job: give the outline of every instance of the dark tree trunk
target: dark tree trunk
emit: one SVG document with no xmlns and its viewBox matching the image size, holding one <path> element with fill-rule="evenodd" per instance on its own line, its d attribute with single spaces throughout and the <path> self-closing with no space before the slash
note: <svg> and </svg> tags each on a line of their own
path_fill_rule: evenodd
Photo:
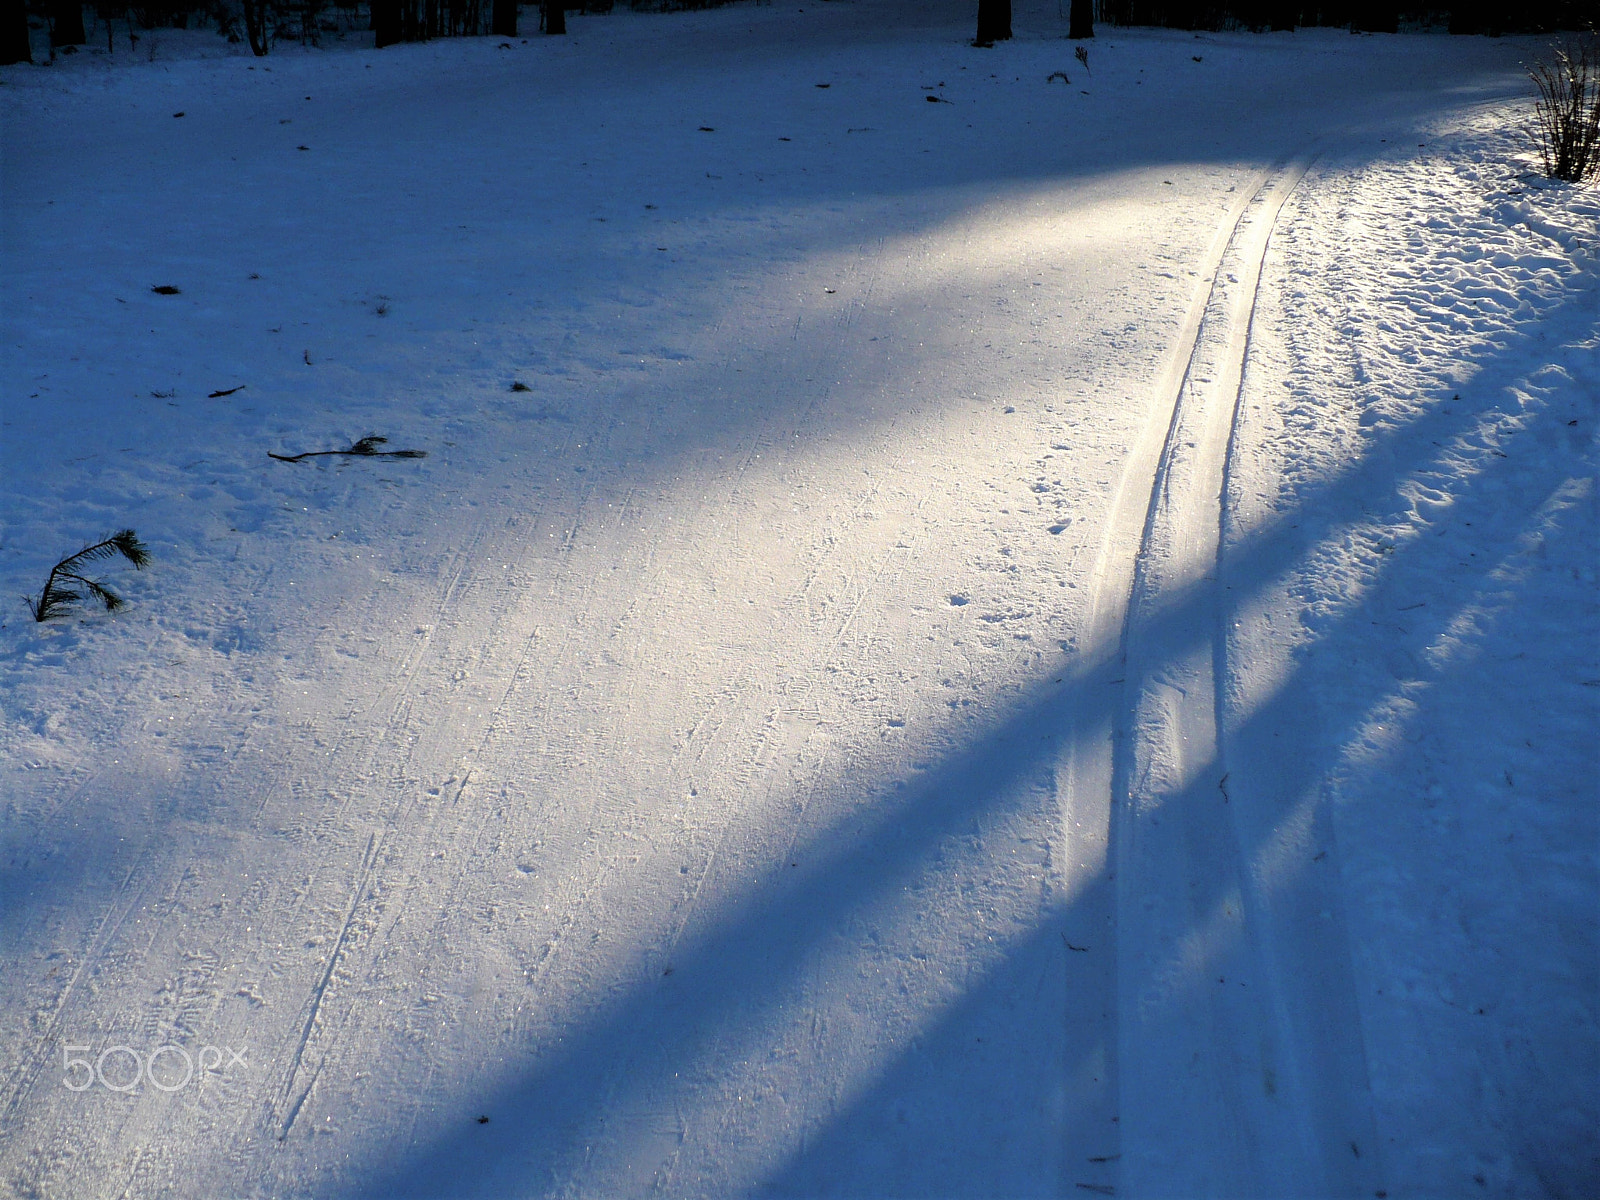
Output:
<svg viewBox="0 0 1600 1200">
<path fill-rule="evenodd" d="M 1069 39 L 1088 39 L 1094 37 L 1093 19 L 1094 15 L 1094 0 L 1071 0 L 1069 15 Z"/>
<path fill-rule="evenodd" d="M 998 41 L 1009 40 L 1012 36 L 1011 24 L 1012 10 L 1011 0 L 979 0 L 976 35 L 974 45 L 989 46 Z"/>
<path fill-rule="evenodd" d="M 1398 7 L 1395 0 L 1360 0 L 1355 7 L 1352 29 L 1356 31 L 1379 33 L 1398 33 Z"/>
<path fill-rule="evenodd" d="M 544 30 L 547 35 L 566 35 L 566 29 L 564 11 L 564 0 L 543 0 L 543 20 Z"/>
<path fill-rule="evenodd" d="M 1481 33 L 1483 28 L 1481 0 L 1456 0 L 1451 8 L 1448 29 L 1451 34 L 1471 35 Z"/>
<path fill-rule="evenodd" d="M 52 47 L 84 45 L 86 37 L 81 0 L 53 0 L 50 13 Z"/>
<path fill-rule="evenodd" d="M 399 43 L 402 39 L 401 18 L 401 0 L 371 0 L 372 14 L 372 25 L 375 35 L 375 47 L 380 48 Z"/>
<path fill-rule="evenodd" d="M 491 22 L 491 32 L 494 36 L 507 37 L 517 37 L 518 5 L 516 0 L 493 0 Z"/>
<path fill-rule="evenodd" d="M 266 0 L 242 0 L 243 15 L 248 41 L 253 54 L 258 57 L 266 56 L 268 52 L 266 28 Z"/>
<path fill-rule="evenodd" d="M 0 65 L 8 65 L 21 62 L 32 62 L 30 40 L 25 0 L 0 0 Z"/>
</svg>

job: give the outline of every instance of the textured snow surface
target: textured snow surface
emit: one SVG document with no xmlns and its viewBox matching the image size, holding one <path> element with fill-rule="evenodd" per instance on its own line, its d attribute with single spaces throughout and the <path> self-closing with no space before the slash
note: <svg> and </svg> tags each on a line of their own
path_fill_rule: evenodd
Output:
<svg viewBox="0 0 1600 1200">
<path fill-rule="evenodd" d="M 24 1196 L 690 1195 L 987 1196 L 1317 1194 L 1584 1196 L 1600 1186 L 1597 1030 L 1596 396 L 1600 389 L 1600 199 L 1532 177 L 1518 41 L 1102 30 L 1082 70 L 1055 5 L 1018 4 L 1015 42 L 974 50 L 967 3 L 861 3 L 571 18 L 571 36 L 222 57 L 174 31 L 153 62 L 86 54 L 0 74 L 5 170 L 0 205 L 0 955 L 0 1194 Z M 151 546 L 150 569 L 104 568 L 128 607 L 37 626 L 21 604 L 60 556 L 129 525 Z M 377 435 L 427 458 L 272 460 Z M 1195 837 L 1145 838 L 1167 797 Z M 1200 761 L 1184 738 L 1198 713 L 1215 748 Z"/>
<path fill-rule="evenodd" d="M 1392 1195 L 1585 1195 L 1599 1182 L 1596 891 L 1600 591 L 1595 461 L 1600 368 L 1600 196 L 1538 179 L 1511 110 L 1492 105 L 1449 121 L 1419 123 L 1413 145 L 1353 164 L 1333 158 L 1283 222 L 1284 268 L 1273 281 L 1288 353 L 1281 380 L 1268 368 L 1249 391 L 1242 447 L 1281 475 L 1258 474 L 1266 500 L 1245 505 L 1258 529 L 1291 523 L 1301 558 L 1279 577 L 1275 605 L 1299 623 L 1289 691 L 1317 722 L 1320 797 L 1332 810 L 1377 1118 Z"/>
</svg>

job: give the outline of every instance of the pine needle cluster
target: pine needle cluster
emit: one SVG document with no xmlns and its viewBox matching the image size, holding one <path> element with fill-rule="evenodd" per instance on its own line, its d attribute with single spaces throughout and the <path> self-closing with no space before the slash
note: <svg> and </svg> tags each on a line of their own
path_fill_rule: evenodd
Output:
<svg viewBox="0 0 1600 1200">
<path fill-rule="evenodd" d="M 84 572 L 91 563 L 120 556 L 140 570 L 149 562 L 148 550 L 131 529 L 124 529 L 61 560 L 53 567 L 42 590 L 37 597 L 26 597 L 26 602 L 36 622 L 42 622 L 63 615 L 73 606 L 90 598 L 99 601 L 107 611 L 114 611 L 123 605 L 123 599 L 100 581 L 89 578 Z"/>
</svg>

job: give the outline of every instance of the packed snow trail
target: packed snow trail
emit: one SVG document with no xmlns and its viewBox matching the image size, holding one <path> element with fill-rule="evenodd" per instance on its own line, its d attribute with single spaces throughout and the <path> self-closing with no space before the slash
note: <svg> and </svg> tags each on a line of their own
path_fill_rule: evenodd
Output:
<svg viewBox="0 0 1600 1200">
<path fill-rule="evenodd" d="M 1279 210 L 1306 170 L 1305 159 L 1275 169 L 1241 207 L 1213 270 L 1202 318 L 1179 346 L 1186 347 L 1143 523 L 1123 644 L 1129 712 L 1114 767 L 1113 868 L 1116 874 L 1122 1186 L 1134 1195 L 1313 1197 L 1368 1194 L 1375 1189 L 1375 1156 L 1351 1156 L 1348 1146 L 1375 1143 L 1343 927 L 1304 920 L 1304 909 L 1251 892 L 1248 859 L 1275 824 L 1276 794 L 1257 795 L 1224 749 L 1227 603 L 1222 593 L 1223 496 L 1261 269 Z"/>
<path fill-rule="evenodd" d="M 1268 992 L 1288 1116 L 1239 1103 L 1240 1128 L 1288 1138 L 1290 1151 L 1203 1141 L 1225 1071 L 1163 1100 L 1148 1085 L 1206 1029 L 1139 1005 L 1181 923 L 1141 918 L 1135 893 L 1172 862 L 1219 888 L 1260 829 L 1205 826 L 1223 862 L 1112 826 L 1113 773 L 1160 749 L 1143 680 L 1224 633 L 1218 597 L 1181 572 L 1215 559 L 1230 383 L 1197 398 L 1198 364 L 1241 371 L 1251 278 L 1292 177 L 1270 169 L 1320 138 L 1377 137 L 1515 85 L 1504 43 L 1121 34 L 1094 44 L 1092 76 L 1050 79 L 1069 60 L 1049 10 L 1020 8 L 1016 43 L 974 51 L 965 6 L 864 4 L 574 20 L 573 37 L 102 68 L 96 61 L 7 74 L 5 232 L 7 379 L 4 581 L 19 593 L 73 540 L 131 523 L 157 551 L 117 618 L 0 628 L 5 800 L 0 1187 L 27 1195 L 1148 1194 L 1218 1171 L 1217 1190 L 1271 1186 L 1342 1138 L 1359 1099 L 1306 1082 L 1347 1066 L 1348 1022 L 1308 1031 L 1292 955 L 1329 944 L 1277 933 L 1270 904 L 1238 947 Z M 378 433 L 428 459 L 269 461 Z M 1251 591 L 1271 565 L 1248 538 L 1224 564 Z M 1368 1184 L 1367 1162 L 1324 1171 L 1338 1186 Z M 196 1079 L 175 1082 L 176 1047 L 200 1056 Z"/>
</svg>

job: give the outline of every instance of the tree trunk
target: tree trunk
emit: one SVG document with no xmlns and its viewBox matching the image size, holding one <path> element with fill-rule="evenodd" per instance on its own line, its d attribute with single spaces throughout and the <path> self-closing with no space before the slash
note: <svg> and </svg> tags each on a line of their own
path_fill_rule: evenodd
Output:
<svg viewBox="0 0 1600 1200">
<path fill-rule="evenodd" d="M 248 41 L 253 54 L 258 57 L 266 56 L 268 52 L 266 29 L 266 0 L 242 0 L 243 15 Z"/>
<path fill-rule="evenodd" d="M 0 0 L 0 66 L 22 62 L 32 63 L 30 39 L 25 0 Z"/>
<path fill-rule="evenodd" d="M 1398 33 L 1398 7 L 1395 0 L 1360 0 L 1355 9 L 1355 16 L 1352 22 L 1352 31 L 1379 33 Z"/>
<path fill-rule="evenodd" d="M 1483 25 L 1480 0 L 1455 0 L 1451 8 L 1448 29 L 1449 33 L 1468 35 L 1481 33 Z"/>
<path fill-rule="evenodd" d="M 543 20 L 544 30 L 547 35 L 566 35 L 566 30 L 564 11 L 564 0 L 543 0 Z"/>
<path fill-rule="evenodd" d="M 1093 19 L 1094 13 L 1094 0 L 1071 0 L 1069 15 L 1069 39 L 1089 39 L 1094 37 Z"/>
<path fill-rule="evenodd" d="M 401 7 L 400 0 L 371 0 L 372 18 L 372 25 L 375 35 L 375 47 L 380 48 L 399 43 L 402 39 L 401 26 Z"/>
<path fill-rule="evenodd" d="M 990 46 L 997 41 L 1008 40 L 1012 37 L 1011 22 L 1012 11 L 1011 0 L 979 0 L 978 9 L 977 29 L 974 44 L 978 46 Z"/>
<path fill-rule="evenodd" d="M 491 20 L 491 32 L 494 36 L 505 37 L 517 37 L 518 5 L 516 0 L 493 0 Z"/>
<path fill-rule="evenodd" d="M 52 47 L 84 45 L 86 37 L 81 0 L 52 0 L 50 16 Z"/>
</svg>

